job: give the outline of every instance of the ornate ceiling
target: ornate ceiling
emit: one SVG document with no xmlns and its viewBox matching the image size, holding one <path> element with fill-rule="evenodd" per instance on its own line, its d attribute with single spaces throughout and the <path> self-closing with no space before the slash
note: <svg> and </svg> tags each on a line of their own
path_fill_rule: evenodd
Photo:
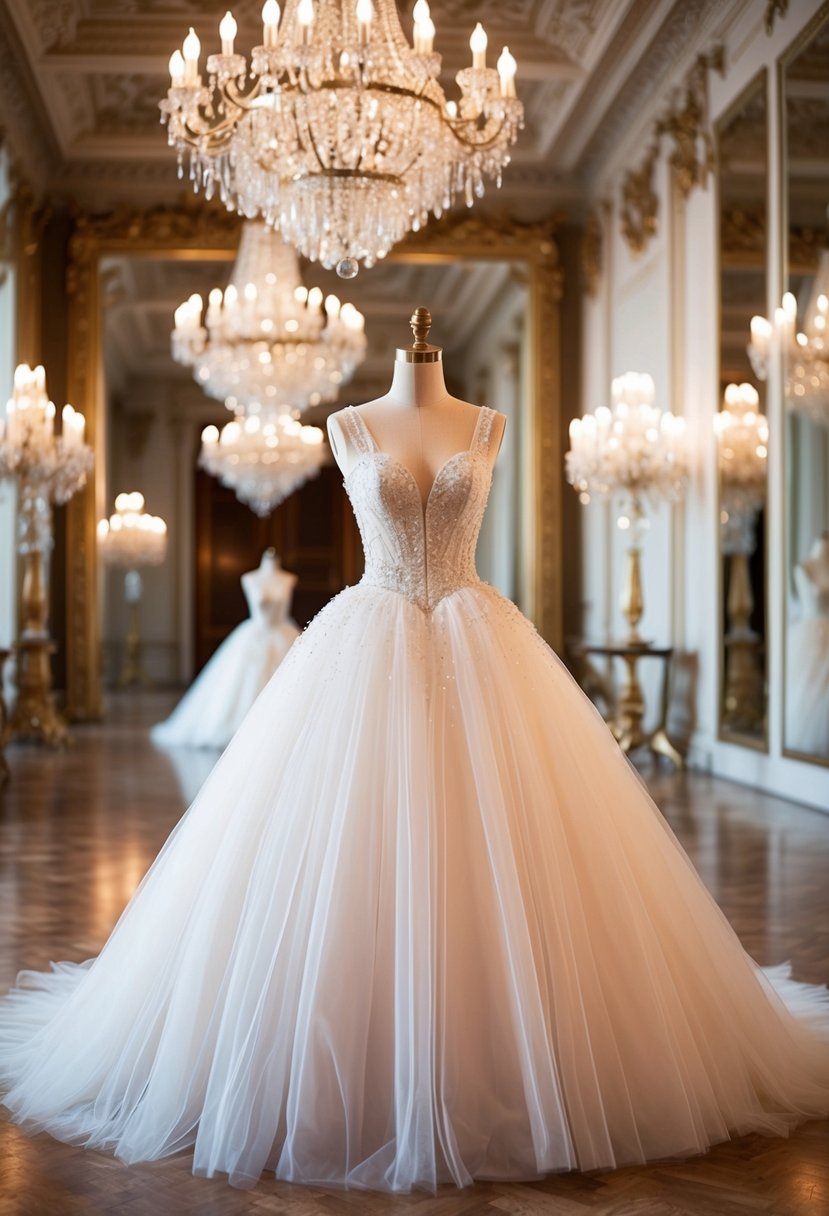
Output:
<svg viewBox="0 0 829 1216">
<path fill-rule="evenodd" d="M 218 49 L 217 24 L 226 6 L 197 0 L 0 0 L 0 125 L 39 186 L 77 200 L 82 205 L 106 206 L 117 200 L 171 201 L 181 193 L 173 157 L 159 122 L 158 102 L 167 90 L 167 59 L 192 24 L 206 49 Z M 507 42 L 519 62 L 519 85 L 528 121 L 503 187 L 512 207 L 535 213 L 578 192 L 584 173 L 613 141 L 619 122 L 654 84 L 654 63 L 669 71 L 677 53 L 712 7 L 712 0 L 432 0 L 447 92 L 452 95 L 454 74 L 469 61 L 468 38 L 476 20 L 484 22 L 494 51 Z M 246 51 L 261 39 L 261 0 L 239 0 L 232 7 L 239 24 L 237 47 Z M 411 24 L 411 2 L 398 4 L 407 32 Z"/>
</svg>

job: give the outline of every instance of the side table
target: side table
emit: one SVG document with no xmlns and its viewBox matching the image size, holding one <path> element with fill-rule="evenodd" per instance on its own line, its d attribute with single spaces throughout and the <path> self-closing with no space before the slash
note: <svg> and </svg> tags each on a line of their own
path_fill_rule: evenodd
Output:
<svg viewBox="0 0 829 1216">
<path fill-rule="evenodd" d="M 574 641 L 569 644 L 572 654 L 580 659 L 590 656 L 621 659 L 625 666 L 625 679 L 619 694 L 614 712 L 608 723 L 623 752 L 627 754 L 641 747 L 647 747 L 652 753 L 666 757 L 678 768 L 684 768 L 685 754 L 671 741 L 667 733 L 667 724 L 670 662 L 673 654 L 673 647 L 658 647 L 645 643 L 596 644 L 580 641 Z M 656 727 L 650 732 L 644 730 L 645 701 L 637 670 L 639 662 L 646 659 L 657 659 L 663 667 L 660 701 L 660 711 Z"/>
</svg>

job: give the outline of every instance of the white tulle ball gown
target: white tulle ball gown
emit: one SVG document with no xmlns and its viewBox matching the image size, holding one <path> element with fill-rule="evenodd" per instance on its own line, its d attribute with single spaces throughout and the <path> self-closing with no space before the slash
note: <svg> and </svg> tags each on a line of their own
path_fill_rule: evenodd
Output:
<svg viewBox="0 0 829 1216">
<path fill-rule="evenodd" d="M 151 729 L 152 741 L 163 747 L 193 747 L 219 749 L 226 747 L 260 693 L 283 660 L 300 632 L 289 615 L 291 594 L 260 594 L 258 588 L 244 586 L 250 613 L 250 618 L 238 625 L 217 649 L 169 717 Z M 291 589 L 295 580 L 285 576 Z"/>
<path fill-rule="evenodd" d="M 600 1168 L 703 1151 L 715 1141 L 754 1130 L 775 1134 L 829 1110 L 829 993 L 759 969 L 745 952 L 591 704 L 517 608 L 476 577 L 472 555 L 489 488 L 491 411 L 482 409 L 470 448 L 442 466 L 424 509 L 412 474 L 376 447 L 358 413 L 348 410 L 345 423 L 360 454 L 346 482 L 361 529 L 367 564 L 363 581 L 332 600 L 294 645 L 145 878 L 98 958 L 79 966 L 62 962 L 47 974 L 24 972 L 0 1013 L 0 1067 L 13 1117 L 66 1140 L 109 1149 L 131 1163 L 192 1147 L 194 1172 L 249 1186 L 268 1168 L 285 1180 L 397 1190 Z"/>
</svg>

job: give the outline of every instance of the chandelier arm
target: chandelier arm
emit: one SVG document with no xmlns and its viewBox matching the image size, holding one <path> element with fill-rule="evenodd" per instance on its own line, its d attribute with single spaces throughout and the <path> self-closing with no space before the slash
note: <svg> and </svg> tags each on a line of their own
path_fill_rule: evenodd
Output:
<svg viewBox="0 0 829 1216">
<path fill-rule="evenodd" d="M 506 118 L 502 118 L 499 127 L 492 135 L 480 140 L 471 139 L 462 134 L 459 128 L 463 126 L 471 126 L 475 120 L 462 120 L 457 123 L 453 123 L 443 119 L 460 145 L 476 151 L 486 151 L 497 145 L 506 126 Z"/>
</svg>

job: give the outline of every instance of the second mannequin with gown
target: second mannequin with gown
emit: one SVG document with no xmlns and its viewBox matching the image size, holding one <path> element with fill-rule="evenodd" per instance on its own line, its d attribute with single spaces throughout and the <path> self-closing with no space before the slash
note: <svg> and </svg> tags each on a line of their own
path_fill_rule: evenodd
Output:
<svg viewBox="0 0 829 1216">
<path fill-rule="evenodd" d="M 284 570 L 274 549 L 264 551 L 259 567 L 242 575 L 241 583 L 251 616 L 235 628 L 214 653 L 168 719 L 152 728 L 152 741 L 164 747 L 194 747 L 224 749 L 299 634 L 299 629 L 289 615 L 292 595 L 297 580 L 295 575 Z"/>
<path fill-rule="evenodd" d="M 786 659 L 787 684 L 786 689 L 785 743 L 788 748 L 810 755 L 829 759 L 829 532 L 816 539 L 809 554 L 794 568 L 793 575 L 801 616 L 788 627 Z"/>
<path fill-rule="evenodd" d="M 330 419 L 330 436 L 361 531 L 366 562 L 363 580 L 331 600 L 295 644 L 144 879 L 97 960 L 19 975 L 18 986 L 0 1006 L 0 1075 L 14 1119 L 136 1162 L 193 1147 L 193 1171 L 253 1186 L 264 1168 L 289 1181 L 396 1191 L 598 1168 L 701 1152 L 714 1142 L 752 1130 L 784 1135 L 799 1120 L 829 1112 L 829 992 L 792 981 L 785 967 L 763 972 L 747 955 L 594 708 L 520 611 L 477 577 L 473 557 L 504 419 L 447 396 L 437 352 L 420 329 L 415 346 L 400 351 L 388 396 Z"/>
</svg>

